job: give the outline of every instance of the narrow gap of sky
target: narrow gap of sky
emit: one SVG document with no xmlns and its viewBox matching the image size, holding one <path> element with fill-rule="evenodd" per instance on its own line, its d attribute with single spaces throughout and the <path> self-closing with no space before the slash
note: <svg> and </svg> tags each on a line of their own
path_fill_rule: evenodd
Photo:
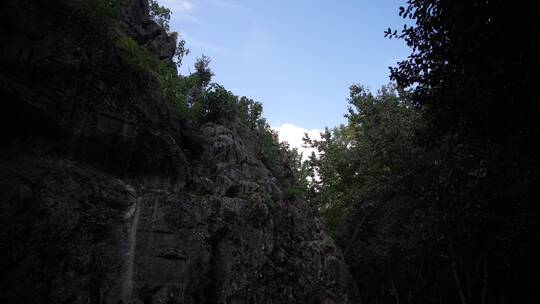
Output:
<svg viewBox="0 0 540 304">
<path fill-rule="evenodd" d="M 389 81 L 389 67 L 406 57 L 411 52 L 403 41 L 383 37 L 386 28 L 401 29 L 405 21 L 398 15 L 399 7 L 404 5 L 404 0 L 352 0 L 318 1 L 298 0 L 294 1 L 236 0 L 160 0 L 159 3 L 172 9 L 171 29 L 182 34 L 191 53 L 185 58 L 181 73 L 186 74 L 193 70 L 193 62 L 203 53 L 212 59 L 211 67 L 215 74 L 214 81 L 223 85 L 237 95 L 246 96 L 263 103 L 265 116 L 271 125 L 276 127 L 291 124 L 305 130 L 322 129 L 326 126 L 332 127 L 345 122 L 343 115 L 347 108 L 348 87 L 354 83 L 365 85 L 375 91 Z"/>
</svg>

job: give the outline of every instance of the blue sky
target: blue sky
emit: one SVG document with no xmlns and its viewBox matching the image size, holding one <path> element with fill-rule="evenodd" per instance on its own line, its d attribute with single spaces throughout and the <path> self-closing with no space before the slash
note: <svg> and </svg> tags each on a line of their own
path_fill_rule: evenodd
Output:
<svg viewBox="0 0 540 304">
<path fill-rule="evenodd" d="M 389 66 L 406 57 L 410 51 L 403 41 L 385 38 L 383 32 L 389 27 L 402 28 L 404 20 L 398 16 L 398 9 L 405 1 L 393 0 L 350 0 L 320 1 L 294 0 L 285 1 L 243 0 L 162 0 L 158 2 L 172 9 L 171 30 L 181 32 L 191 53 L 186 57 L 181 72 L 186 75 L 196 59 L 203 53 L 212 59 L 211 67 L 215 74 L 214 80 L 238 95 L 244 95 L 263 103 L 265 116 L 271 125 L 277 129 L 286 124 L 307 130 L 322 129 L 326 126 L 331 127 L 345 122 L 344 115 L 347 105 L 348 88 L 353 82 L 365 85 L 376 91 L 382 85 L 388 83 Z"/>
</svg>

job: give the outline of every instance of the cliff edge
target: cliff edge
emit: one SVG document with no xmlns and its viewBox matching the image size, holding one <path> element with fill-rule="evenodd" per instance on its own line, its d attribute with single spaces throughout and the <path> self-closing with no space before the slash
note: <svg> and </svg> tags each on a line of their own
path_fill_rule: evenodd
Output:
<svg viewBox="0 0 540 304">
<path fill-rule="evenodd" d="M 163 100 L 159 79 L 125 59 L 126 45 L 114 43 L 115 39 L 129 39 L 146 48 L 153 58 L 172 68 L 176 40 L 149 17 L 146 0 L 130 0 L 122 5 L 113 25 L 104 23 L 113 1 L 54 1 L 8 1 L 2 4 L 0 62 L 0 83 L 2 148 L 0 154 L 0 201 L 2 205 L 0 241 L 0 303 L 355 303 L 355 286 L 339 250 L 326 232 L 315 211 L 300 198 L 285 192 L 294 182 L 285 156 L 272 171 L 263 160 L 262 144 L 254 130 L 242 124 L 235 113 L 226 119 L 207 119 L 194 123 L 177 120 Z M 274 170 L 281 172 L 281 177 L 275 177 Z"/>
</svg>

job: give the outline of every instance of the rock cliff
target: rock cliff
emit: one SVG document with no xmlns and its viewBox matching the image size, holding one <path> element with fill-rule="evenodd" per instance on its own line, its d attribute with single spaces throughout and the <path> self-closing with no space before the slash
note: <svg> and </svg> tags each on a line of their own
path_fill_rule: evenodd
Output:
<svg viewBox="0 0 540 304">
<path fill-rule="evenodd" d="M 301 199 L 284 195 L 284 181 L 279 181 L 261 160 L 261 145 L 253 131 L 234 121 L 209 121 L 197 126 L 173 120 L 159 95 L 156 77 L 132 69 L 125 64 L 121 53 L 93 30 L 101 25 L 90 16 L 81 21 L 76 9 L 68 16 L 60 9 L 65 1 L 56 0 L 40 3 L 33 1 L 8 1 L 2 4 L 0 62 L 1 133 L 0 172 L 1 231 L 0 236 L 0 303 L 355 303 L 355 286 L 337 248 L 312 209 Z M 144 0 L 130 0 L 122 10 L 122 31 L 148 47 L 154 56 L 167 64 L 172 64 L 176 41 L 148 17 L 148 3 Z M 291 171 L 284 160 L 278 170 Z"/>
</svg>

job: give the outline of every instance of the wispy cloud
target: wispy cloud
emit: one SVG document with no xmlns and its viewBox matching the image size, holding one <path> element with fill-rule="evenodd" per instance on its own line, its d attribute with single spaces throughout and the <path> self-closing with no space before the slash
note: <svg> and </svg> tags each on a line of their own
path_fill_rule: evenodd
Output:
<svg viewBox="0 0 540 304">
<path fill-rule="evenodd" d="M 222 54 L 228 54 L 232 53 L 228 49 L 218 45 L 194 39 L 189 39 L 189 44 L 190 44 L 195 47 L 196 47 L 212 52 Z"/>
<path fill-rule="evenodd" d="M 209 4 L 215 6 L 232 9 L 241 9 L 246 8 L 242 5 L 237 3 L 225 1 L 210 1 Z"/>
<path fill-rule="evenodd" d="M 199 19 L 194 15 L 194 11 L 196 7 L 191 1 L 183 0 L 160 0 L 160 4 L 172 10 L 173 17 L 190 20 L 195 22 L 199 22 Z"/>
<path fill-rule="evenodd" d="M 235 53 L 230 50 L 229 49 L 214 43 L 209 42 L 200 40 L 193 37 L 187 33 L 183 32 L 185 33 L 182 33 L 183 38 L 187 41 L 188 48 L 194 47 L 211 53 L 214 53 L 222 55 L 235 55 Z"/>
<path fill-rule="evenodd" d="M 223 0 L 211 1 L 189 0 L 159 0 L 159 3 L 164 6 L 171 9 L 173 17 L 180 20 L 188 20 L 197 23 L 201 23 L 198 14 L 203 10 L 209 9 L 210 7 L 214 7 L 214 9 L 227 9 L 233 11 L 237 11 L 245 9 L 246 7 L 238 3 L 233 1 Z"/>
<path fill-rule="evenodd" d="M 161 0 L 160 3 L 161 4 L 169 8 L 175 12 L 180 13 L 191 13 L 193 9 L 193 3 L 189 1 L 183 0 Z"/>
</svg>

